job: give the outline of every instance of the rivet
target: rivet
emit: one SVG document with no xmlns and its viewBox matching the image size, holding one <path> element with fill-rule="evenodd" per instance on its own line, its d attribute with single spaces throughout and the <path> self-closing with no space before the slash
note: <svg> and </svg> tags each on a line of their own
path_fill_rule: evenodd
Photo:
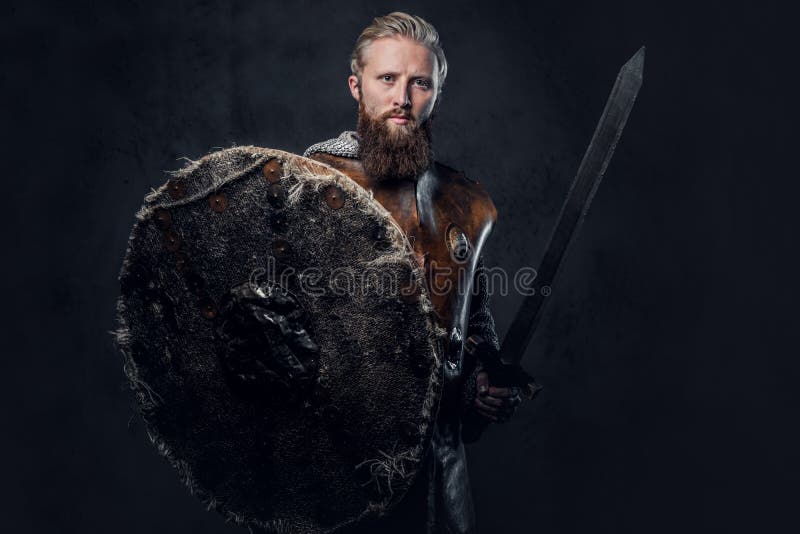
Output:
<svg viewBox="0 0 800 534">
<path fill-rule="evenodd" d="M 272 159 L 265 165 L 263 169 L 263 173 L 269 183 L 273 184 L 279 181 L 282 175 L 282 167 L 280 161 L 277 159 Z"/>
<path fill-rule="evenodd" d="M 181 238 L 176 232 L 172 230 L 168 230 L 164 235 L 163 240 L 165 248 L 170 251 L 173 252 L 177 251 L 181 245 Z"/>
<path fill-rule="evenodd" d="M 228 205 L 228 202 L 225 194 L 220 192 L 209 195 L 209 203 L 212 210 L 218 213 L 224 212 Z"/>
<path fill-rule="evenodd" d="M 275 205 L 280 203 L 283 199 L 283 189 L 279 183 L 274 183 L 269 186 L 267 196 L 271 204 Z"/>
<path fill-rule="evenodd" d="M 213 300 L 207 297 L 204 298 L 199 301 L 200 312 L 203 317 L 207 319 L 214 319 L 217 314 L 217 310 Z"/>
<path fill-rule="evenodd" d="M 281 231 L 285 229 L 287 222 L 285 214 L 278 212 L 273 212 L 270 217 L 270 225 L 274 230 Z"/>
<path fill-rule="evenodd" d="M 286 240 L 278 239 L 273 242 L 272 247 L 273 255 L 277 258 L 275 259 L 284 260 L 289 258 L 291 254 L 291 246 Z"/>
<path fill-rule="evenodd" d="M 329 185 L 324 189 L 323 196 L 327 205 L 333 209 L 337 209 L 341 208 L 344 204 L 344 193 L 342 189 L 335 185 Z"/>
<path fill-rule="evenodd" d="M 374 241 L 373 247 L 378 250 L 385 250 L 390 248 L 391 244 L 385 227 L 380 226 L 376 226 L 372 232 L 372 237 Z"/>
<path fill-rule="evenodd" d="M 185 194 L 185 185 L 183 181 L 176 179 L 172 179 L 168 181 L 167 186 L 170 197 L 175 200 L 183 198 Z"/>
</svg>

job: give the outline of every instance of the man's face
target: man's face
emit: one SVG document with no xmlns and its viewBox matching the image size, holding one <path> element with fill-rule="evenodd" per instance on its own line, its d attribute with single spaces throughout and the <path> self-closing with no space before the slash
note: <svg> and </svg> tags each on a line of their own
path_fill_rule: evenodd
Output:
<svg viewBox="0 0 800 534">
<path fill-rule="evenodd" d="M 393 178 L 414 179 L 430 165 L 431 117 L 435 107 L 439 84 L 435 56 L 427 47 L 413 40 L 400 36 L 378 39 L 372 42 L 363 53 L 364 64 L 360 81 L 353 75 L 348 80 L 353 97 L 359 102 L 358 132 L 361 137 L 361 158 L 367 173 L 377 179 Z"/>
<path fill-rule="evenodd" d="M 366 48 L 360 86 L 357 78 L 351 74 L 348 80 L 352 96 L 362 105 L 367 114 L 374 119 L 391 112 L 396 116 L 384 120 L 393 128 L 398 127 L 406 131 L 413 122 L 418 126 L 428 120 L 435 105 L 439 84 L 435 55 L 426 46 L 406 37 L 397 36 L 377 39 Z"/>
</svg>

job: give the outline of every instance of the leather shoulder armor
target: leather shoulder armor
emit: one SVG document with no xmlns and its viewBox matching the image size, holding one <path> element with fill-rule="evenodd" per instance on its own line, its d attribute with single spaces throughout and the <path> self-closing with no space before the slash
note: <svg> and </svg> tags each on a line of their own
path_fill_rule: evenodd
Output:
<svg viewBox="0 0 800 534">
<path fill-rule="evenodd" d="M 389 211 L 406 234 L 425 273 L 432 300 L 442 326 L 449 330 L 457 324 L 463 332 L 467 309 L 464 296 L 471 290 L 472 278 L 481 250 L 497 219 L 497 210 L 489 195 L 478 181 L 467 178 L 464 173 L 437 162 L 414 182 L 393 180 L 377 181 L 367 176 L 359 159 L 315 152 L 309 157 L 336 168 L 373 193 L 374 197 Z"/>
</svg>

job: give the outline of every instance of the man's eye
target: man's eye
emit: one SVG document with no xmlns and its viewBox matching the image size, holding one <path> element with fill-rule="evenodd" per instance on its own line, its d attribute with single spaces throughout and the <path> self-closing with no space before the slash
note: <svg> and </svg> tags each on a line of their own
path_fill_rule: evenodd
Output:
<svg viewBox="0 0 800 534">
<path fill-rule="evenodd" d="M 390 75 L 383 75 L 382 77 L 383 81 L 389 82 L 393 80 L 393 77 Z"/>
<path fill-rule="evenodd" d="M 426 88 L 430 88 L 431 84 L 429 80 L 421 79 L 417 79 L 416 82 L 417 85 Z"/>
</svg>

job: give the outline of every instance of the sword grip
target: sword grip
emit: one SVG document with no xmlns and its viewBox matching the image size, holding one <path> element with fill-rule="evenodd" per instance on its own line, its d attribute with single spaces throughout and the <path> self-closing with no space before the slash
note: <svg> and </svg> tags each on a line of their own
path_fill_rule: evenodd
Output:
<svg viewBox="0 0 800 534">
<path fill-rule="evenodd" d="M 481 371 L 487 371 L 492 387 L 515 387 L 520 388 L 522 394 L 528 399 L 533 399 L 542 388 L 529 373 L 518 364 L 509 364 L 503 361 L 498 351 L 479 335 L 470 335 L 465 343 L 465 351 L 475 358 L 481 365 Z M 466 443 L 477 441 L 491 422 L 490 420 L 474 411 L 469 411 L 464 417 L 462 423 L 462 440 Z"/>
<path fill-rule="evenodd" d="M 489 375 L 492 385 L 496 387 L 518 387 L 528 399 L 532 399 L 542 387 L 535 380 L 521 365 L 506 363 L 498 352 L 480 335 L 470 335 L 465 343 L 465 351 L 479 361 L 482 367 Z"/>
</svg>

